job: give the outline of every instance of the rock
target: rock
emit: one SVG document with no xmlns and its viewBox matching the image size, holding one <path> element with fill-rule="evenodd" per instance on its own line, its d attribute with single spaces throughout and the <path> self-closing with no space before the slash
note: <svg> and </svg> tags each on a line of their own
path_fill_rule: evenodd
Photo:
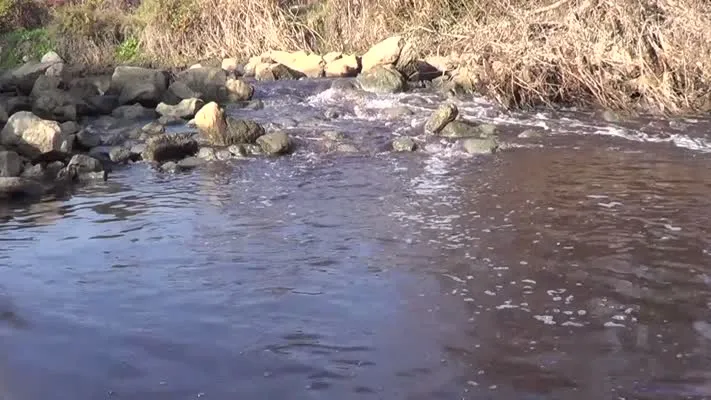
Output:
<svg viewBox="0 0 711 400">
<path fill-rule="evenodd" d="M 360 71 L 360 68 L 358 60 L 354 55 L 344 57 L 331 61 L 326 64 L 324 72 L 326 77 L 353 77 L 357 76 Z"/>
<path fill-rule="evenodd" d="M 119 164 L 128 162 L 131 159 L 132 153 L 130 150 L 122 146 L 116 146 L 111 149 L 109 153 L 109 157 L 112 162 Z"/>
<path fill-rule="evenodd" d="M 399 152 L 410 152 L 414 151 L 417 147 L 416 143 L 412 138 L 408 137 L 400 137 L 393 140 L 392 145 L 393 150 Z"/>
<path fill-rule="evenodd" d="M 453 71 L 457 67 L 457 63 L 450 58 L 445 56 L 433 55 L 435 56 L 429 56 L 424 59 L 425 63 L 434 68 L 442 74 L 448 72 Z"/>
<path fill-rule="evenodd" d="M 186 123 L 185 120 L 179 117 L 175 116 L 161 116 L 156 122 L 164 127 L 166 126 L 179 125 L 185 123 Z"/>
<path fill-rule="evenodd" d="M 455 104 L 447 103 L 441 106 L 436 110 L 434 112 L 425 125 L 425 134 L 437 134 L 444 129 L 446 125 L 455 120 L 458 115 L 458 109 Z"/>
<path fill-rule="evenodd" d="M 343 54 L 340 52 L 334 51 L 336 52 L 330 52 L 324 55 L 323 58 L 324 62 L 329 63 L 339 59 L 343 58 Z"/>
<path fill-rule="evenodd" d="M 4 123 L 7 122 L 10 116 L 19 111 L 31 111 L 32 107 L 32 102 L 30 98 L 26 96 L 13 96 L 9 97 L 0 97 L 0 123 Z"/>
<path fill-rule="evenodd" d="M 79 145 L 85 149 L 90 149 L 99 146 L 101 143 L 101 139 L 100 135 L 99 135 L 94 132 L 90 130 L 82 129 L 76 134 L 77 142 Z"/>
<path fill-rule="evenodd" d="M 362 57 L 362 72 L 367 72 L 376 66 L 389 65 L 394 65 L 400 56 L 401 51 L 405 46 L 407 42 L 402 36 L 392 36 L 372 46 Z"/>
<path fill-rule="evenodd" d="M 73 135 L 79 132 L 80 131 L 80 127 L 78 123 L 74 121 L 67 121 L 61 124 L 60 123 L 60 128 L 63 135 L 66 136 Z"/>
<path fill-rule="evenodd" d="M 95 96 L 91 96 L 86 98 L 86 103 L 88 107 L 87 115 L 108 115 L 112 113 L 115 109 L 119 107 L 119 100 L 118 96 L 106 95 L 97 95 Z"/>
<path fill-rule="evenodd" d="M 221 103 L 229 100 L 229 93 L 226 86 L 227 82 L 227 74 L 222 68 L 204 67 L 201 68 L 189 69 L 178 74 L 168 90 L 179 99 L 194 98 L 199 98 L 207 102 L 214 102 Z"/>
<path fill-rule="evenodd" d="M 357 90 L 357 87 L 352 81 L 348 80 L 334 80 L 331 85 L 331 89 L 335 90 L 344 91 L 352 91 Z"/>
<path fill-rule="evenodd" d="M 11 151 L 0 151 L 0 177 L 15 177 L 19 176 L 22 171 L 22 160 L 19 155 L 15 152 Z"/>
<path fill-rule="evenodd" d="M 64 138 L 60 147 L 60 151 L 64 152 L 65 153 L 72 153 L 73 151 L 76 140 L 76 135 L 72 134 L 73 135 L 64 136 Z"/>
<path fill-rule="evenodd" d="M 73 166 L 77 168 L 79 172 L 99 172 L 104 170 L 103 166 L 100 160 L 91 156 L 83 154 L 77 154 L 72 157 L 66 167 L 71 167 Z"/>
<path fill-rule="evenodd" d="M 379 66 L 374 67 L 367 72 L 361 74 L 357 77 L 357 81 L 363 90 L 379 94 L 398 93 L 405 90 L 405 81 L 401 74 L 394 67 L 388 66 Z"/>
<path fill-rule="evenodd" d="M 238 59 L 236 58 L 224 58 L 221 64 L 221 68 L 227 72 L 232 74 L 236 73 L 239 69 L 240 65 Z"/>
<path fill-rule="evenodd" d="M 336 148 L 336 151 L 344 153 L 358 153 L 360 150 L 355 146 L 351 144 L 338 144 Z"/>
<path fill-rule="evenodd" d="M 264 103 L 260 100 L 254 100 L 242 103 L 242 108 L 248 110 L 260 110 L 264 108 Z"/>
<path fill-rule="evenodd" d="M 60 122 L 69 121 L 75 121 L 80 117 L 88 114 L 89 108 L 87 104 L 68 93 L 57 89 L 45 91 L 34 100 L 32 108 L 33 113 L 42 118 L 55 120 Z"/>
<path fill-rule="evenodd" d="M 142 154 L 142 158 L 147 161 L 162 163 L 169 161 L 176 161 L 195 154 L 198 152 L 198 144 L 190 135 L 184 134 L 162 134 L 149 139 L 146 143 L 146 147 Z"/>
<path fill-rule="evenodd" d="M 45 168 L 45 177 L 46 177 L 52 180 L 56 179 L 57 176 L 61 170 L 65 167 L 65 163 L 64 163 L 60 161 L 56 161 L 48 163 L 47 164 Z"/>
<path fill-rule="evenodd" d="M 65 167 L 57 173 L 57 179 L 70 182 L 82 182 L 98 180 L 106 180 L 107 174 L 103 167 L 101 161 L 88 155 L 78 154 L 72 157 L 66 167 Z"/>
<path fill-rule="evenodd" d="M 48 68 L 49 68 L 56 63 L 27 63 L 23 65 L 6 72 L 0 76 L 0 91 L 18 91 L 22 94 L 27 95 L 31 92 L 37 78 L 44 75 Z"/>
<path fill-rule="evenodd" d="M 203 68 L 204 66 L 202 64 L 198 63 L 196 64 L 191 65 L 188 69 L 192 69 Z"/>
<path fill-rule="evenodd" d="M 252 98 L 254 91 L 254 87 L 247 83 L 239 79 L 228 78 L 226 82 L 225 86 L 227 90 L 227 100 L 231 102 L 237 102 L 250 100 Z"/>
<path fill-rule="evenodd" d="M 165 172 L 172 173 L 178 172 L 178 168 L 177 163 L 173 162 L 174 161 L 170 161 L 165 163 L 161 164 L 160 169 Z"/>
<path fill-rule="evenodd" d="M 490 154 L 496 151 L 499 146 L 497 140 L 493 138 L 469 138 L 462 140 L 462 145 L 465 151 L 470 154 Z"/>
<path fill-rule="evenodd" d="M 432 81 L 432 80 L 442 76 L 444 72 L 439 70 L 439 69 L 423 60 L 416 60 L 411 63 L 409 67 L 402 68 L 407 72 L 408 79 L 411 81 Z"/>
<path fill-rule="evenodd" d="M 262 148 L 258 145 L 254 144 L 245 144 L 241 145 L 244 149 L 247 155 L 250 155 L 255 156 L 263 154 Z"/>
<path fill-rule="evenodd" d="M 156 117 L 156 113 L 153 109 L 144 107 L 139 104 L 135 104 L 133 105 L 127 105 L 121 106 L 116 109 L 110 114 L 115 118 L 126 120 L 152 119 Z"/>
<path fill-rule="evenodd" d="M 65 75 L 66 65 L 63 63 L 56 63 L 52 65 L 45 71 L 45 76 L 58 77 L 62 77 Z"/>
<path fill-rule="evenodd" d="M 230 159 L 232 158 L 232 154 L 229 150 L 225 149 L 221 149 L 221 150 L 216 151 L 215 155 L 218 161 L 225 161 Z"/>
<path fill-rule="evenodd" d="M 45 169 L 41 163 L 33 165 L 27 165 L 21 175 L 21 177 L 29 179 L 34 179 L 38 180 L 45 177 Z"/>
<path fill-rule="evenodd" d="M 333 108 L 328 108 L 324 113 L 324 115 L 326 118 L 331 120 L 336 119 L 340 117 L 340 114 L 338 110 Z"/>
<path fill-rule="evenodd" d="M 110 94 L 118 95 L 120 104 L 124 105 L 136 102 L 148 107 L 154 107 L 160 102 L 163 95 L 168 90 L 168 72 L 139 67 L 127 66 L 120 66 L 115 68 L 111 78 L 111 83 L 108 92 Z"/>
<path fill-rule="evenodd" d="M 278 51 L 270 51 L 269 56 L 273 62 L 284 66 L 291 70 L 299 73 L 306 77 L 313 78 L 318 78 L 323 76 L 325 63 L 323 59 L 320 55 L 310 53 L 303 51 L 292 52 Z"/>
<path fill-rule="evenodd" d="M 345 137 L 342 132 L 336 131 L 327 131 L 323 132 L 323 135 L 326 139 L 334 141 L 339 141 L 344 139 Z"/>
<path fill-rule="evenodd" d="M 160 103 L 156 108 L 157 113 L 163 116 L 178 117 L 176 118 L 191 119 L 197 113 L 204 104 L 204 102 L 200 99 L 193 98 L 189 99 L 185 99 L 176 105 L 169 105 L 165 103 Z"/>
<path fill-rule="evenodd" d="M 198 152 L 197 157 L 201 159 L 203 159 L 207 161 L 212 161 L 216 160 L 216 152 L 214 148 L 208 147 L 201 147 Z"/>
<path fill-rule="evenodd" d="M 243 145 L 239 144 L 235 145 L 231 145 L 226 149 L 235 157 L 243 157 L 247 155 L 247 151 Z"/>
<path fill-rule="evenodd" d="M 260 64 L 255 71 L 255 78 L 260 81 L 289 80 L 296 80 L 306 76 L 302 73 L 294 70 L 282 64 Z"/>
<path fill-rule="evenodd" d="M 165 94 L 163 98 L 164 103 L 173 105 L 178 104 L 181 100 L 185 99 L 194 98 L 201 98 L 203 94 L 188 87 L 186 83 L 177 81 L 170 84 L 169 90 Z"/>
<path fill-rule="evenodd" d="M 43 55 L 40 61 L 42 63 L 64 63 L 64 61 L 57 53 L 53 51 L 49 51 Z"/>
<path fill-rule="evenodd" d="M 31 98 L 35 99 L 39 97 L 49 91 L 60 89 L 62 82 L 61 78 L 56 77 L 52 76 L 46 76 L 44 75 L 37 78 L 33 86 L 30 96 Z"/>
<path fill-rule="evenodd" d="M 207 161 L 196 157 L 188 157 L 186 158 L 181 160 L 177 162 L 177 165 L 179 169 L 184 170 L 192 169 L 200 166 L 205 164 L 206 162 Z"/>
<path fill-rule="evenodd" d="M 288 134 L 282 131 L 276 131 L 278 132 L 273 132 L 262 135 L 257 138 L 257 143 L 261 148 L 264 153 L 272 155 L 283 154 L 288 152 L 290 148 L 290 140 Z"/>
<path fill-rule="evenodd" d="M 417 75 L 418 69 L 417 58 L 417 54 L 414 47 L 411 42 L 405 40 L 405 42 L 394 65 L 397 70 L 401 72 L 406 79 L 412 79 Z"/>
<path fill-rule="evenodd" d="M 456 120 L 449 123 L 439 132 L 439 136 L 451 138 L 468 138 L 466 137 L 485 138 L 495 135 L 496 131 L 496 126 L 489 124 L 476 124 L 466 121 Z"/>
<path fill-rule="evenodd" d="M 210 102 L 202 107 L 196 115 L 195 118 L 195 123 L 198 129 L 203 136 L 206 137 L 211 144 L 220 145 L 226 145 L 225 138 L 227 134 L 227 126 L 222 108 L 216 102 Z"/>
<path fill-rule="evenodd" d="M 259 137 L 265 134 L 264 128 L 256 122 L 250 120 L 238 119 L 231 117 L 227 117 L 226 122 L 227 128 L 223 143 L 216 143 L 217 145 L 227 145 L 244 143 L 251 144 L 255 143 Z"/>
<path fill-rule="evenodd" d="M 141 131 L 150 135 L 154 135 L 161 134 L 165 132 L 165 126 L 159 122 L 153 121 L 141 127 Z"/>
<path fill-rule="evenodd" d="M 12 115 L 5 126 L 0 133 L 0 143 L 7 145 L 21 145 L 25 150 L 23 155 L 33 158 L 38 153 L 42 153 L 60 149 L 63 139 L 60 125 L 55 121 L 44 120 L 29 112 L 23 110 Z"/>
<path fill-rule="evenodd" d="M 103 96 L 108 92 L 111 86 L 111 75 L 102 75 L 100 76 L 93 76 L 77 78 L 72 79 L 68 84 L 68 91 L 80 99 L 86 99 L 93 96 Z M 119 92 L 114 95 L 118 101 Z"/>
<path fill-rule="evenodd" d="M 609 110 L 605 110 L 600 113 L 599 114 L 600 118 L 607 122 L 613 123 L 617 123 L 621 121 L 622 121 L 622 119 L 621 115 Z"/>
<path fill-rule="evenodd" d="M 25 178 L 15 177 L 0 177 L 0 199 L 14 198 L 31 197 L 41 196 L 44 192 L 43 186 L 37 181 Z"/>
</svg>

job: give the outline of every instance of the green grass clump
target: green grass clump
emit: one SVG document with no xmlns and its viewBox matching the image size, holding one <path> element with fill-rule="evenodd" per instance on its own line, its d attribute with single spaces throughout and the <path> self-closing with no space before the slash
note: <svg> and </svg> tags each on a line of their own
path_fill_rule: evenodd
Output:
<svg viewBox="0 0 711 400">
<path fill-rule="evenodd" d="M 0 37 L 0 42 L 2 46 L 0 53 L 0 66 L 5 68 L 16 66 L 23 63 L 23 57 L 33 60 L 38 60 L 46 53 L 54 49 L 54 43 L 50 34 L 46 29 L 20 29 L 5 34 Z"/>
</svg>

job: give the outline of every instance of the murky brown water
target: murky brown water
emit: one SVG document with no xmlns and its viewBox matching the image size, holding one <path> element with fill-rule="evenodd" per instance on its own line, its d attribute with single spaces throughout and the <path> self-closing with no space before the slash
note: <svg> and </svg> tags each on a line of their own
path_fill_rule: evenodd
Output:
<svg viewBox="0 0 711 400">
<path fill-rule="evenodd" d="M 507 139 L 533 124 L 549 126 L 552 134 L 544 139 L 512 140 L 518 147 L 492 156 L 466 157 L 447 144 L 430 143 L 418 154 L 394 154 L 382 150 L 393 134 L 414 134 L 438 99 L 422 95 L 364 98 L 326 90 L 328 83 L 295 82 L 259 88 L 265 109 L 232 112 L 288 128 L 303 144 L 291 157 L 207 165 L 187 174 L 165 175 L 140 164 L 115 171 L 108 182 L 80 189 L 64 198 L 0 207 L 0 400 L 71 399 L 700 399 L 711 398 L 711 157 L 706 140 L 709 122 L 647 121 L 619 128 L 580 116 L 526 115 L 500 116 L 484 103 L 460 103 L 460 109 L 469 116 L 498 121 Z M 341 129 L 362 152 L 347 154 L 318 151 L 322 130 Z M 321 118 L 333 106 L 342 116 L 336 120 Z M 394 106 L 407 106 L 413 115 L 385 110 Z"/>
</svg>

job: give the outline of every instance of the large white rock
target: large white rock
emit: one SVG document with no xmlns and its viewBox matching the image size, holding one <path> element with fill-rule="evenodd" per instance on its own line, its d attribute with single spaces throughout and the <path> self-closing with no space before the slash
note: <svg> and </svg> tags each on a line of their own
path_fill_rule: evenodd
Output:
<svg viewBox="0 0 711 400">
<path fill-rule="evenodd" d="M 64 138 L 62 132 L 60 124 L 55 121 L 45 120 L 38 117 L 32 113 L 27 111 L 21 111 L 12 115 L 3 129 L 0 133 L 0 143 L 7 145 L 20 145 L 20 148 L 30 147 L 38 152 L 43 153 L 55 150 L 60 150 Z"/>
</svg>

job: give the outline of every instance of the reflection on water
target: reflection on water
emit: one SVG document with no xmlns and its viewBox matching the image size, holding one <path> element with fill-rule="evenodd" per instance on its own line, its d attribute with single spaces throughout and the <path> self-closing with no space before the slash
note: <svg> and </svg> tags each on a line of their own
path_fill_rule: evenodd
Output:
<svg viewBox="0 0 711 400">
<path fill-rule="evenodd" d="M 507 117 L 529 126 L 542 121 L 556 132 L 532 146 L 524 146 L 489 157 L 466 157 L 444 143 L 429 143 L 427 152 L 391 155 L 380 150 L 393 134 L 414 134 L 436 99 L 418 95 L 353 99 L 341 107 L 341 120 L 318 119 L 344 95 L 326 90 L 328 84 L 298 83 L 259 89 L 265 110 L 232 110 L 262 121 L 290 119 L 303 148 L 292 157 L 211 164 L 180 175 L 160 174 L 144 164 L 117 170 L 109 180 L 42 203 L 5 205 L 0 208 L 0 396 L 1 400 L 110 398 L 135 399 L 215 398 L 534 399 L 659 399 L 711 397 L 711 312 L 710 224 L 711 160 L 704 152 L 668 143 L 645 143 L 593 134 L 597 126 L 586 120 L 570 123 L 529 115 Z M 320 131 L 337 127 L 366 150 L 356 155 L 314 153 L 310 144 L 319 140 Z M 505 120 L 484 104 L 462 103 L 465 115 Z M 385 121 L 379 115 L 387 104 L 406 104 L 414 114 Z M 643 127 L 656 133 L 669 128 L 654 120 Z M 692 125 L 682 134 L 697 138 L 703 125 Z M 504 128 L 503 137 L 514 137 L 522 127 Z"/>
</svg>

